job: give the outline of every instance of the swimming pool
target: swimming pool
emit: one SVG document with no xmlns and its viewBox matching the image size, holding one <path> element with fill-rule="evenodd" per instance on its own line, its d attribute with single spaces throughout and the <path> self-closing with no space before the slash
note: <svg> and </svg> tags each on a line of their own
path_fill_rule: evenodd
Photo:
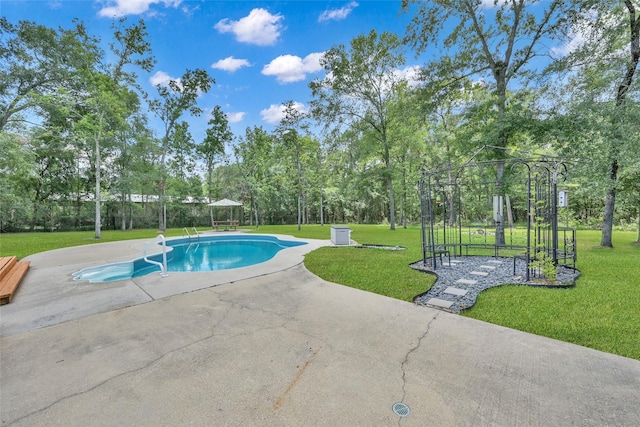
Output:
<svg viewBox="0 0 640 427">
<path fill-rule="evenodd" d="M 167 249 L 167 272 L 195 272 L 224 270 L 238 268 L 257 264 L 267 261 L 275 256 L 280 250 L 305 244 L 307 242 L 283 240 L 273 236 L 235 235 L 231 236 L 202 236 L 197 239 L 181 238 L 166 241 Z M 142 256 L 131 261 L 107 264 L 83 269 L 72 274 L 74 280 L 86 280 L 92 283 L 105 282 L 128 279 L 141 276 L 160 271 L 160 266 L 147 263 Z M 150 260 L 162 262 L 162 253 L 147 256 Z"/>
</svg>

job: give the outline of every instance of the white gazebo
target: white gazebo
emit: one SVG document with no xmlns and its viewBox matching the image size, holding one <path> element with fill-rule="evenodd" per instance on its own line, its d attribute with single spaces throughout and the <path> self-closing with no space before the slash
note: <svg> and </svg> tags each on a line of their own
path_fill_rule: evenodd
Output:
<svg viewBox="0 0 640 427">
<path fill-rule="evenodd" d="M 229 225 L 233 224 L 233 207 L 238 206 L 243 206 L 243 203 L 235 201 L 226 198 L 220 200 L 209 203 L 208 206 L 213 207 L 230 207 L 230 216 L 228 220 Z M 215 222 L 223 222 L 221 221 L 213 221 L 213 215 L 211 215 L 212 220 L 212 224 L 215 228 Z"/>
</svg>

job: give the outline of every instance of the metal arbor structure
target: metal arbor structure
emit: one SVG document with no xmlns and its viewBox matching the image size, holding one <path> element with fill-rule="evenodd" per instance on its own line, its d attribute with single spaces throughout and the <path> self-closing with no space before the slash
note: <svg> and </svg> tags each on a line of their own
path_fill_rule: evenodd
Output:
<svg viewBox="0 0 640 427">
<path fill-rule="evenodd" d="M 567 209 L 567 192 L 557 187 L 567 180 L 567 167 L 571 164 L 570 160 L 548 156 L 534 156 L 527 158 L 508 158 L 501 160 L 473 161 L 477 154 L 461 166 L 449 167 L 425 172 L 419 184 L 421 207 L 423 264 L 436 271 L 438 258 L 443 266 L 443 256 L 450 260 L 451 256 L 483 255 L 512 257 L 515 275 L 517 258 L 524 260 L 526 266 L 523 274 L 528 282 L 532 277 L 545 277 L 546 267 L 563 265 L 575 268 L 576 254 L 575 229 L 558 226 L 559 208 Z M 500 162 L 504 166 L 502 179 L 497 178 L 497 168 Z M 516 222 L 520 224 L 517 229 L 512 225 Z"/>
</svg>

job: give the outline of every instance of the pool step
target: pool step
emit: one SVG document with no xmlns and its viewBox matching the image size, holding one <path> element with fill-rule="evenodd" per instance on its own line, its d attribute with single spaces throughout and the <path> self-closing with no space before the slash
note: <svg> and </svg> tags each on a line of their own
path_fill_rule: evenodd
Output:
<svg viewBox="0 0 640 427">
<path fill-rule="evenodd" d="M 13 256 L 0 258 L 0 305 L 2 305 L 10 303 L 22 279 L 27 272 L 30 262 L 28 261 L 17 261 L 16 256 Z"/>
</svg>

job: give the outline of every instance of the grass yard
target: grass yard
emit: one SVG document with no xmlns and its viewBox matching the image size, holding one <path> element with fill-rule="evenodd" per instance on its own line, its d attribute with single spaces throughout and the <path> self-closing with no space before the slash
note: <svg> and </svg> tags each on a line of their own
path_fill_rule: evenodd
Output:
<svg viewBox="0 0 640 427">
<path fill-rule="evenodd" d="M 505 286 L 493 288 L 481 293 L 475 305 L 461 315 L 520 330 L 557 339 L 640 360 L 640 246 L 631 245 L 638 238 L 635 232 L 614 232 L 614 249 L 599 248 L 600 231 L 578 231 L 578 267 L 582 273 L 574 289 L 551 289 L 522 286 Z M 352 230 L 351 238 L 359 243 L 405 246 L 408 250 L 398 251 L 344 247 L 325 247 L 308 254 L 305 259 L 305 266 L 315 274 L 329 281 L 407 301 L 429 289 L 435 277 L 409 269 L 407 265 L 421 258 L 420 228 L 415 227 L 390 231 L 388 226 L 366 225 L 349 225 Z M 92 232 L 0 234 L 0 256 L 15 255 L 22 258 L 30 254 L 57 248 L 120 240 L 151 238 L 156 237 L 156 230 L 135 230 L 131 231 L 104 231 L 100 240 L 95 240 Z M 330 239 L 331 226 L 303 226 L 300 232 L 295 225 L 281 226 L 262 226 L 253 232 L 291 235 L 305 238 Z M 166 236 L 182 236 L 182 229 L 167 230 Z"/>
<path fill-rule="evenodd" d="M 582 273 L 573 289 L 542 289 L 523 286 L 506 286 L 493 288 L 481 293 L 475 305 L 462 314 L 469 317 L 565 341 L 640 360 L 640 246 L 631 245 L 637 236 L 635 232 L 614 232 L 614 249 L 599 247 L 600 231 L 578 231 L 578 258 L 577 267 Z"/>
<path fill-rule="evenodd" d="M 109 242 L 114 241 L 138 239 L 151 239 L 157 236 L 157 230 L 147 229 L 143 230 L 134 230 L 128 231 L 110 230 L 101 232 L 101 239 L 94 239 L 95 231 L 72 232 L 52 232 L 16 233 L 0 233 L 0 256 L 6 256 L 15 255 L 20 259 L 32 254 L 59 248 Z M 163 235 L 168 236 L 180 236 L 184 233 L 182 229 L 170 229 Z"/>
</svg>

